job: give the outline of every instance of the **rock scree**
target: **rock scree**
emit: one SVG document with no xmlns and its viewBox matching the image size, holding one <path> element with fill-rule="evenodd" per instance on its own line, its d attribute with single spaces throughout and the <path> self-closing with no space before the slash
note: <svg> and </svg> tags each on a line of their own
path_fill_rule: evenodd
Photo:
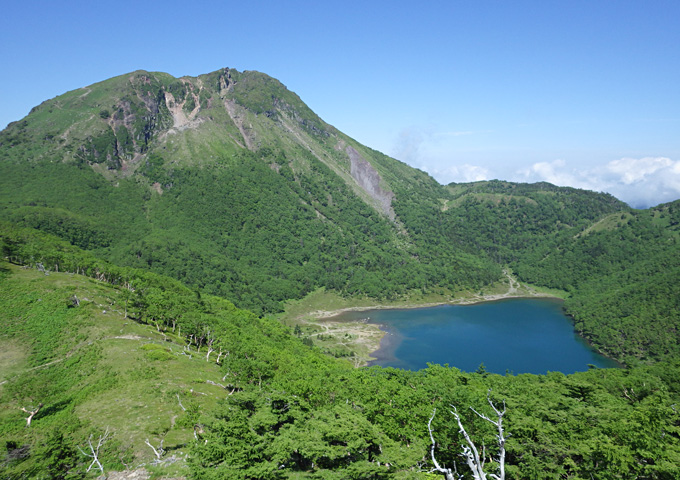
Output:
<svg viewBox="0 0 680 480">
<path fill-rule="evenodd" d="M 347 146 L 345 150 L 349 157 L 351 165 L 350 172 L 351 176 L 355 179 L 361 188 L 368 193 L 371 198 L 375 200 L 383 213 L 388 216 L 391 220 L 395 220 L 395 213 L 392 207 L 391 203 L 394 196 L 393 192 L 384 190 L 380 185 L 381 179 L 380 175 L 370 163 L 364 159 L 358 151 L 351 146 Z"/>
</svg>

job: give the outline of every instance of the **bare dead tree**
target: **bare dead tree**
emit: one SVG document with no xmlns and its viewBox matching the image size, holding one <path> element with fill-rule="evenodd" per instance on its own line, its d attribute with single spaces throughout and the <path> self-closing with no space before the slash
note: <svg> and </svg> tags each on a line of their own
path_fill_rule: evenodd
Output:
<svg viewBox="0 0 680 480">
<path fill-rule="evenodd" d="M 110 433 L 109 430 L 108 425 L 104 434 L 99 436 L 97 442 L 96 447 L 94 446 L 92 441 L 93 437 L 91 433 L 88 439 L 88 444 L 90 453 L 88 453 L 78 446 L 78 448 L 82 454 L 93 459 L 86 472 L 89 472 L 95 464 L 96 464 L 102 475 L 104 475 L 104 469 L 99 459 L 99 450 L 109 437 Z"/>
<path fill-rule="evenodd" d="M 186 409 L 183 405 L 180 399 L 179 394 L 176 394 L 179 404 L 179 406 L 183 409 L 181 410 L 186 411 Z"/>
<path fill-rule="evenodd" d="M 165 454 L 165 450 L 163 448 L 164 439 L 165 438 L 161 439 L 158 449 L 153 446 L 149 441 L 148 438 L 145 440 L 145 444 L 149 446 L 153 451 L 155 455 L 157 460 L 160 460 L 163 455 Z"/>
<path fill-rule="evenodd" d="M 27 425 L 26 423 L 26 428 L 29 428 L 34 417 L 39 411 L 42 407 L 44 403 L 40 403 L 35 409 L 29 410 L 23 407 L 19 408 L 24 412 L 29 414 L 29 415 L 26 419 Z"/>
<path fill-rule="evenodd" d="M 506 435 L 502 423 L 503 417 L 506 411 L 506 406 L 504 400 L 502 412 L 496 407 L 490 397 L 490 390 L 487 394 L 487 400 L 496 415 L 497 420 L 493 420 L 487 416 L 476 411 L 474 408 L 470 407 L 473 412 L 481 418 L 489 422 L 495 426 L 497 430 L 496 438 L 499 448 L 499 453 L 495 460 L 498 465 L 498 474 L 486 473 L 484 470 L 486 453 L 484 447 L 480 456 L 479 450 L 467 432 L 463 424 L 455 406 L 451 405 L 453 409 L 451 413 L 457 421 L 459 427 L 459 431 L 463 436 L 466 442 L 463 446 L 461 455 L 465 460 L 475 480 L 486 480 L 487 476 L 494 480 L 505 480 L 505 451 Z M 460 478 L 463 478 L 455 472 L 455 463 L 454 466 L 454 472 L 439 465 L 434 456 L 435 442 L 431 426 L 431 423 L 434 418 L 436 412 L 436 408 L 428 424 L 432 444 L 431 451 L 432 460 L 436 470 L 445 474 L 447 480 L 455 480 L 454 473 Z"/>
<path fill-rule="evenodd" d="M 218 383 L 215 382 L 211 380 L 206 380 L 206 383 L 216 386 L 223 387 L 221 388 L 226 389 L 229 388 L 225 385 Z"/>
<path fill-rule="evenodd" d="M 433 435 L 433 431 L 431 425 L 436 413 L 436 407 L 428 423 L 428 429 L 431 440 L 431 457 L 436 470 L 445 475 L 446 480 L 456 480 L 456 477 L 454 477 L 454 474 L 450 468 L 445 468 L 439 465 L 435 457 L 435 445 L 436 443 Z M 456 476 L 460 479 L 462 477 Z M 455 462 L 454 467 L 455 469 Z"/>
<path fill-rule="evenodd" d="M 487 395 L 487 401 L 495 413 L 498 420 L 494 420 L 476 411 L 474 408 L 470 407 L 473 412 L 481 418 L 487 421 L 496 427 L 497 431 L 496 438 L 499 448 L 498 457 L 495 459 L 498 464 L 498 475 L 494 474 L 488 474 L 493 480 L 505 480 L 505 457 L 506 453 L 505 449 L 506 437 L 502 423 L 503 417 L 506 412 L 506 408 L 505 401 L 503 401 L 503 410 L 501 411 L 495 406 L 490 397 L 490 389 Z M 468 437 L 467 434 L 465 434 L 467 441 Z M 459 426 L 462 427 L 458 419 Z"/>
<path fill-rule="evenodd" d="M 207 348 L 208 346 L 208 351 L 206 355 L 206 362 L 209 362 L 209 358 L 211 353 L 216 350 L 213 349 L 213 347 L 214 339 L 212 338 L 206 342 Z"/>
<path fill-rule="evenodd" d="M 128 280 L 127 282 L 125 282 L 123 286 L 127 291 L 127 293 L 125 293 L 125 303 L 124 318 L 127 319 L 128 317 L 128 304 L 133 292 L 134 292 L 134 289 Z"/>
</svg>

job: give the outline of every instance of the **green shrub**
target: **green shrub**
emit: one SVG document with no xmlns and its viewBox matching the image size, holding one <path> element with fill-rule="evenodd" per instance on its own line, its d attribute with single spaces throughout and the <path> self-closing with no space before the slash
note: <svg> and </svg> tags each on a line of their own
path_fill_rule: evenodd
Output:
<svg viewBox="0 0 680 480">
<path fill-rule="evenodd" d="M 146 344 L 141 347 L 145 352 L 145 357 L 150 360 L 159 361 L 165 361 L 170 360 L 174 358 L 170 350 L 158 344 L 153 344 L 149 343 L 151 344 Z"/>
</svg>

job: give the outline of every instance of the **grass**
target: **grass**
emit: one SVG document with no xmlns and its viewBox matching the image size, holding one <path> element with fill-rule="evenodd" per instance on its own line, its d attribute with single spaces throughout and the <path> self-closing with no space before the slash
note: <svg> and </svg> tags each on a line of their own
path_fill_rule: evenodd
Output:
<svg viewBox="0 0 680 480">
<path fill-rule="evenodd" d="M 27 360 L 29 353 L 25 345 L 21 345 L 7 339 L 2 339 L 0 342 L 0 395 L 2 392 L 2 384 L 15 376 L 28 367 Z"/>
<path fill-rule="evenodd" d="M 193 425 L 184 421 L 186 414 L 180 405 L 187 407 L 195 403 L 204 414 L 228 394 L 223 388 L 206 382 L 221 383 L 222 374 L 213 357 L 208 363 L 204 353 L 183 354 L 184 345 L 172 334 L 163 335 L 153 327 L 136 323 L 125 316 L 118 289 L 79 275 L 52 273 L 47 276 L 35 270 L 9 266 L 10 273 L 0 280 L 0 311 L 6 312 L 0 328 L 0 383 L 0 436 L 22 444 L 39 442 L 49 429 L 76 418 L 74 438 L 80 438 L 83 446 L 89 433 L 102 434 L 108 427 L 119 450 L 115 455 L 126 455 L 133 467 L 150 463 L 156 458 L 145 440 L 156 446 L 164 439 L 165 462 L 153 468 L 157 475 L 174 476 L 187 474 L 185 457 L 193 438 Z M 48 329 L 53 341 L 33 340 L 30 334 L 39 325 L 47 326 L 54 318 L 61 319 L 56 327 Z M 19 409 L 41 402 L 45 404 L 29 429 L 25 428 L 24 413 Z M 80 299 L 80 307 L 67 308 L 67 303 L 74 294 Z M 161 360 L 149 352 L 163 352 Z"/>
</svg>

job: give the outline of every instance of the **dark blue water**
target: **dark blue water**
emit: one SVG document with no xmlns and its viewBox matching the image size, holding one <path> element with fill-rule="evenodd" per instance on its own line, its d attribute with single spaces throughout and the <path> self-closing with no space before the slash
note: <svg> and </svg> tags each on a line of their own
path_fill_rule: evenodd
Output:
<svg viewBox="0 0 680 480">
<path fill-rule="evenodd" d="M 542 374 L 552 371 L 570 373 L 587 370 L 589 364 L 602 368 L 617 367 L 615 362 L 597 353 L 575 333 L 570 319 L 563 312 L 561 299 L 509 299 L 472 305 L 448 305 L 418 309 L 384 310 L 344 313 L 341 318 L 352 320 L 369 318 L 369 322 L 378 324 L 387 332 L 378 351 L 372 355 L 378 359 L 370 364 L 413 370 L 425 368 L 428 363 L 448 364 L 467 372 L 476 371 L 482 362 L 488 372 L 503 374 L 507 372 L 515 374 L 526 373 Z"/>
</svg>

